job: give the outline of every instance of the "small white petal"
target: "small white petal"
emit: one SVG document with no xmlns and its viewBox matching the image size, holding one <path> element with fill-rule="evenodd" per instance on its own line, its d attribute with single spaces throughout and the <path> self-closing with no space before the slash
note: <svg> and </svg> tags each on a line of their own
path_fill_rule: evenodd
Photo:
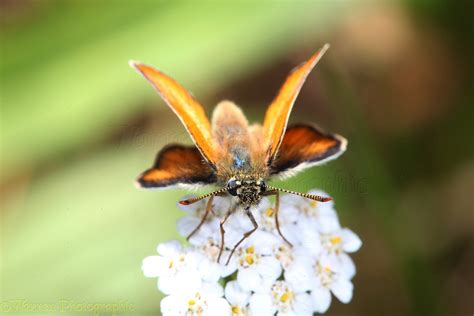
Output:
<svg viewBox="0 0 474 316">
<path fill-rule="evenodd" d="M 160 303 L 160 310 L 163 316 L 172 316 L 179 315 L 178 307 L 184 303 L 177 296 L 173 295 L 169 295 L 162 299 Z"/>
<path fill-rule="evenodd" d="M 259 289 L 263 281 L 262 278 L 255 268 L 251 267 L 243 269 L 240 269 L 237 275 L 237 281 L 239 285 L 243 290 L 248 291 L 253 291 Z"/>
<path fill-rule="evenodd" d="M 190 243 L 195 246 L 201 246 L 205 244 L 210 240 L 215 240 L 220 237 L 219 230 L 219 220 L 216 218 L 208 218 L 203 224 L 192 236 L 189 240 Z M 183 228 L 183 237 L 188 237 L 190 233 L 196 229 L 201 221 L 202 220 L 192 217 L 186 217 L 183 219 L 179 219 L 185 221 L 186 228 Z M 188 229 L 189 233 L 186 231 Z"/>
<path fill-rule="evenodd" d="M 221 277 L 224 278 L 234 273 L 237 269 L 237 263 L 235 259 L 236 258 L 231 258 L 229 264 L 225 264 L 225 261 L 223 264 L 224 258 L 226 261 L 229 254 L 229 252 L 224 251 L 223 255 L 222 256 L 220 264 L 221 266 Z"/>
<path fill-rule="evenodd" d="M 276 311 L 276 307 L 273 303 L 272 298 L 270 294 L 256 293 L 251 297 L 249 305 L 249 309 L 252 316 L 270 316 L 274 315 Z"/>
<path fill-rule="evenodd" d="M 320 238 L 320 234 L 318 230 L 319 225 L 318 221 L 312 218 L 308 218 L 298 223 L 299 233 L 300 242 L 302 246 L 308 250 L 311 255 L 316 256 L 321 252 L 322 247 Z"/>
<path fill-rule="evenodd" d="M 325 288 L 321 287 L 315 287 L 311 292 L 311 296 L 313 304 L 314 311 L 318 313 L 325 313 L 328 309 L 331 303 L 331 295 L 329 290 Z"/>
<path fill-rule="evenodd" d="M 260 262 L 256 267 L 256 268 L 258 272 L 262 277 L 265 281 L 269 281 L 273 282 L 274 281 L 280 276 L 282 272 L 282 268 L 280 263 L 276 258 L 272 256 L 267 256 L 269 257 L 262 257 Z"/>
<path fill-rule="evenodd" d="M 318 231 L 324 234 L 328 234 L 336 231 L 340 229 L 340 225 L 339 220 L 336 214 L 331 213 L 329 214 L 321 214 L 319 218 L 318 219 Z"/>
<path fill-rule="evenodd" d="M 182 249 L 182 247 L 179 241 L 175 240 L 171 240 L 160 244 L 157 247 L 157 252 L 161 255 L 165 257 L 169 257 L 177 255 Z"/>
<path fill-rule="evenodd" d="M 299 259 L 297 260 L 286 269 L 284 273 L 285 279 L 291 286 L 301 292 L 306 291 L 312 288 L 313 284 L 314 273 L 313 270 L 312 261 Z"/>
<path fill-rule="evenodd" d="M 356 267 L 352 259 L 348 254 L 343 253 L 338 256 L 341 268 L 341 273 L 343 274 L 344 278 L 351 279 L 355 276 L 356 272 Z"/>
<path fill-rule="evenodd" d="M 280 204 L 279 217 L 280 220 L 281 218 L 281 222 L 294 223 L 298 222 L 301 217 L 301 211 L 296 207 L 292 205 L 288 205 Z"/>
<path fill-rule="evenodd" d="M 232 198 L 215 196 L 213 202 L 213 211 L 218 217 L 226 214 L 230 208 L 232 202 Z"/>
<path fill-rule="evenodd" d="M 350 230 L 346 228 L 345 228 L 341 230 L 341 236 L 343 240 L 343 250 L 349 253 L 355 252 L 355 251 L 359 250 L 362 245 L 362 242 L 358 236 Z"/>
<path fill-rule="evenodd" d="M 343 303 L 348 303 L 352 299 L 353 291 L 353 284 L 349 281 L 343 278 L 338 278 L 336 281 L 331 284 L 331 290 L 336 297 Z"/>
<path fill-rule="evenodd" d="M 249 291 L 245 291 L 238 285 L 237 281 L 231 281 L 229 282 L 228 282 L 225 288 L 225 296 L 227 300 L 228 300 L 230 304 L 240 306 L 246 306 L 249 301 L 251 294 Z"/>
<path fill-rule="evenodd" d="M 205 311 L 203 315 L 206 316 L 229 316 L 232 314 L 230 305 L 229 304 L 225 299 L 221 298 L 213 298 L 208 301 L 209 305 L 208 306 L 208 310 Z"/>
<path fill-rule="evenodd" d="M 149 256 L 145 258 L 144 258 L 142 262 L 142 270 L 146 278 L 147 277 L 158 277 L 162 271 L 162 264 L 163 258 L 158 256 Z"/>
<path fill-rule="evenodd" d="M 215 282 L 206 282 L 202 284 L 201 290 L 207 294 L 208 295 L 219 297 L 221 297 L 224 295 L 224 291 L 222 287 L 219 283 Z"/>
<path fill-rule="evenodd" d="M 247 215 L 246 215 L 242 212 L 234 212 L 236 213 L 232 214 L 226 222 L 225 227 L 229 227 L 229 229 L 226 229 L 226 233 L 231 230 L 237 230 L 243 232 L 239 235 L 242 235 L 244 231 L 245 232 L 249 231 L 254 228 L 250 220 Z"/>
<path fill-rule="evenodd" d="M 321 255 L 319 258 L 319 263 L 324 267 L 329 267 L 331 271 L 335 272 L 336 273 L 340 273 L 342 269 L 341 267 L 341 263 L 337 256 L 329 255 Z"/>
<path fill-rule="evenodd" d="M 165 275 L 158 278 L 158 289 L 165 294 L 169 294 L 188 293 L 198 291 L 202 284 L 202 281 L 199 274 L 195 271 L 183 271 L 175 275 L 169 276 Z"/>
<path fill-rule="evenodd" d="M 300 293 L 295 296 L 295 299 L 293 305 L 293 309 L 295 313 L 295 315 L 300 316 L 311 316 L 313 313 L 313 307 L 312 300 L 309 294 L 307 293 Z"/>
<path fill-rule="evenodd" d="M 241 229 L 230 227 L 231 228 L 226 228 L 225 233 L 225 247 L 229 249 L 233 249 L 233 248 L 242 237 L 245 232 Z M 242 243 L 240 247 L 243 247 L 249 241 L 247 240 Z M 218 234 L 218 235 L 220 239 L 220 232 L 215 233 Z M 220 244 L 220 240 L 219 238 L 219 242 Z"/>
<path fill-rule="evenodd" d="M 270 200 L 266 197 L 264 197 L 260 202 L 257 207 L 256 210 L 257 212 L 262 213 L 266 211 L 267 209 L 272 207 L 272 203 L 270 203 Z"/>
<path fill-rule="evenodd" d="M 185 217 L 178 219 L 177 223 L 176 224 L 177 229 L 180 235 L 184 237 L 188 237 L 191 232 L 199 225 L 200 221 L 201 220 L 196 217 L 190 216 L 185 216 Z"/>
<path fill-rule="evenodd" d="M 280 225 L 280 229 L 284 237 L 294 246 L 299 245 L 300 243 L 299 236 L 300 232 L 298 226 L 294 224 L 282 224 L 284 225 Z M 282 239 L 281 240 L 283 243 L 284 241 L 278 233 L 277 231 L 276 234 L 278 234 L 278 237 Z"/>
<path fill-rule="evenodd" d="M 217 282 L 223 273 L 223 269 L 221 265 L 214 261 L 212 261 L 207 258 L 203 258 L 200 263 L 198 267 L 198 269 L 202 279 L 208 282 Z"/>
<path fill-rule="evenodd" d="M 295 223 L 299 221 L 302 217 L 302 213 L 299 207 L 294 204 L 288 203 L 284 203 L 283 198 L 281 199 L 279 215 L 281 214 L 281 218 L 289 222 Z"/>
<path fill-rule="evenodd" d="M 314 264 L 315 260 L 320 257 L 320 253 L 316 256 L 310 252 L 307 248 L 300 246 L 296 246 L 298 247 L 293 247 L 293 255 L 295 259 L 295 261 L 303 261 L 310 264 Z"/>
<path fill-rule="evenodd" d="M 179 286 L 176 286 L 175 280 L 174 277 L 167 276 L 163 276 L 158 279 L 158 281 L 157 286 L 159 290 L 165 294 L 175 294 L 180 292 L 179 290 Z"/>
<path fill-rule="evenodd" d="M 263 231 L 264 230 L 259 230 L 254 233 L 249 240 L 248 243 L 251 244 L 255 245 L 256 250 L 259 254 L 264 255 L 272 255 L 274 246 L 280 243 L 279 237 L 278 237 L 271 233 Z"/>
</svg>

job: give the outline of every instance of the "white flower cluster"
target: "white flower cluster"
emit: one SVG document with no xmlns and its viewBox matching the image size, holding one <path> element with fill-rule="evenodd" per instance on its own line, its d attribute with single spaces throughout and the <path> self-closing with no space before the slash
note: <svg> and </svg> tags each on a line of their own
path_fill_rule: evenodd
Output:
<svg viewBox="0 0 474 316">
<path fill-rule="evenodd" d="M 225 224 L 225 246 L 220 265 L 217 260 L 220 248 L 220 235 L 219 220 L 229 208 L 230 199 L 215 197 L 213 203 L 214 217 L 210 213 L 204 225 L 189 239 L 190 245 L 184 248 L 178 241 L 168 241 L 157 246 L 158 255 L 144 258 L 142 268 L 146 277 L 158 277 L 158 289 L 167 296 L 160 302 L 162 315 L 206 315 L 210 316 L 243 315 L 263 316 L 270 315 L 303 316 L 326 312 L 331 302 L 331 292 L 340 302 L 347 303 L 352 299 L 353 285 L 351 281 L 356 272 L 355 266 L 348 254 L 358 250 L 363 242 L 349 229 L 341 227 L 332 202 L 320 203 L 293 195 L 283 195 L 281 199 L 279 215 L 280 228 L 284 236 L 292 243 L 292 247 L 285 242 L 278 233 L 275 224 L 275 211 L 269 199 L 264 198 L 253 213 L 259 225 L 258 229 L 237 248 L 228 265 L 224 265 L 232 248 L 245 232 L 251 230 L 252 225 L 243 212 L 236 211 Z M 186 206 L 178 205 L 189 214 L 177 222 L 178 233 L 185 237 L 198 225 L 205 211 L 206 200 Z M 327 196 L 324 192 L 311 190 L 311 194 Z"/>
</svg>

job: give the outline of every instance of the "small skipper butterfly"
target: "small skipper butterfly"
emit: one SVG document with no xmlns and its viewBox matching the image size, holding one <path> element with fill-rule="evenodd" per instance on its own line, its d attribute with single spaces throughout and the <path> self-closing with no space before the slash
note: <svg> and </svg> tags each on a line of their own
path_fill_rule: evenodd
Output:
<svg viewBox="0 0 474 316">
<path fill-rule="evenodd" d="M 276 195 L 275 214 L 276 228 L 283 239 L 291 245 L 281 232 L 278 221 L 279 199 L 279 192 L 294 194 L 323 203 L 332 198 L 296 192 L 267 185 L 266 181 L 274 177 L 286 177 L 291 176 L 302 170 L 336 158 L 345 151 L 347 144 L 346 139 L 338 135 L 326 133 L 312 124 L 299 124 L 287 127 L 289 116 L 296 98 L 307 76 L 330 46 L 326 44 L 307 61 L 294 69 L 289 75 L 275 98 L 266 111 L 263 124 L 249 124 L 241 109 L 230 101 L 223 101 L 218 104 L 214 111 L 210 122 L 201 106 L 188 91 L 172 78 L 150 66 L 132 60 L 129 64 L 145 77 L 179 118 L 191 137 L 195 146 L 172 144 L 165 147 L 158 153 L 154 165 L 139 176 L 136 184 L 143 188 L 160 188 L 174 186 L 218 185 L 218 190 L 201 196 L 180 201 L 184 206 L 209 197 L 204 215 L 200 223 L 188 237 L 188 239 L 200 228 L 212 210 L 212 201 L 215 196 L 230 196 L 233 200 L 232 206 L 220 222 L 221 240 L 219 262 L 224 246 L 224 223 L 239 207 L 247 215 L 253 225 L 253 229 L 245 233 L 230 253 L 227 264 L 238 246 L 257 229 L 258 225 L 252 213 L 252 207 L 257 206 L 263 196 Z"/>
</svg>

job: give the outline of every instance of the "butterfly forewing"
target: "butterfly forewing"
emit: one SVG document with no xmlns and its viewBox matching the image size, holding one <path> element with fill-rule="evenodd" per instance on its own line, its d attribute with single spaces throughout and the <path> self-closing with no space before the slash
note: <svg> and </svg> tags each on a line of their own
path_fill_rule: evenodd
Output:
<svg viewBox="0 0 474 316">
<path fill-rule="evenodd" d="M 202 106 L 196 101 L 188 91 L 172 78 L 157 70 L 152 67 L 136 62 L 129 63 L 138 70 L 153 86 L 159 93 L 168 105 L 180 119 L 205 159 L 214 167 L 216 162 L 211 133 L 211 126 Z"/>
<path fill-rule="evenodd" d="M 300 91 L 302 86 L 308 75 L 324 54 L 329 47 L 327 43 L 325 46 L 316 53 L 306 62 L 294 69 L 287 78 L 277 95 L 267 110 L 264 118 L 263 131 L 265 139 L 264 144 L 268 151 L 268 156 L 269 164 L 274 159 L 278 151 L 286 129 L 289 116 L 296 98 Z"/>
</svg>

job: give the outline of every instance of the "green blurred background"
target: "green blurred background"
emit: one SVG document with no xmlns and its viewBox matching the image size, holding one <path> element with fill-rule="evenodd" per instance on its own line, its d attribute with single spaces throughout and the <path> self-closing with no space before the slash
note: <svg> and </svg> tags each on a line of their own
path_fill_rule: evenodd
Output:
<svg viewBox="0 0 474 316">
<path fill-rule="evenodd" d="M 186 191 L 138 191 L 133 185 L 134 178 L 151 164 L 157 151 L 167 142 L 191 142 L 183 127 L 143 78 L 127 65 L 129 59 L 142 60 L 170 74 L 193 92 L 210 113 L 217 102 L 228 98 L 240 104 L 251 120 L 258 122 L 290 69 L 307 58 L 327 41 L 332 47 L 308 79 L 296 103 L 290 122 L 311 121 L 349 138 L 348 152 L 335 162 L 314 169 L 284 183 L 287 188 L 304 191 L 318 186 L 334 197 L 342 223 L 359 234 L 365 245 L 354 257 L 358 270 L 353 301 L 347 306 L 334 301 L 327 315 L 471 315 L 474 311 L 474 200 L 473 121 L 474 117 L 472 1 L 348 1 L 210 2 L 1 0 L 0 4 L 1 200 L 1 304 L 17 299 L 32 303 L 56 303 L 61 300 L 79 303 L 127 303 L 134 307 L 130 314 L 158 314 L 160 297 L 153 279 L 144 279 L 140 267 L 143 258 L 154 253 L 157 243 L 177 237 L 175 222 L 182 214 L 174 204 Z"/>
</svg>

